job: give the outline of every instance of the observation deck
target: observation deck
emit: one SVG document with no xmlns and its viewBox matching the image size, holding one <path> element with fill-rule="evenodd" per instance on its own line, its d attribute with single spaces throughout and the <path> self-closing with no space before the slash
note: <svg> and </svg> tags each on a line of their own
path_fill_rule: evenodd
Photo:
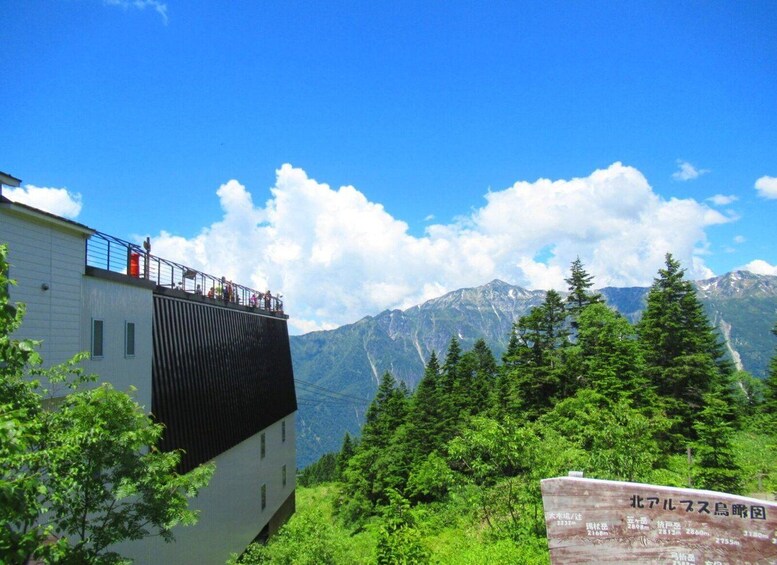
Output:
<svg viewBox="0 0 777 565">
<path fill-rule="evenodd" d="M 261 291 L 228 280 L 223 276 L 219 277 L 151 254 L 148 240 L 141 246 L 101 232 L 95 231 L 86 242 L 86 271 L 92 274 L 96 270 L 153 284 L 155 293 L 252 311 L 287 319 L 280 295 L 272 295 L 269 290 Z"/>
</svg>

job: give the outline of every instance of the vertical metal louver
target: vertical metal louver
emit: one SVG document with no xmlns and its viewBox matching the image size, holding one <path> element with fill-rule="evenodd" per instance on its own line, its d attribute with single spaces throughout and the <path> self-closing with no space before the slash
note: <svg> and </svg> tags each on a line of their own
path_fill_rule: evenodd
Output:
<svg viewBox="0 0 777 565">
<path fill-rule="evenodd" d="M 166 428 L 160 448 L 164 450 L 184 449 L 180 470 L 184 472 L 216 456 L 293 412 L 297 409 L 286 320 L 231 308 L 155 295 L 153 328 L 152 413 Z"/>
</svg>

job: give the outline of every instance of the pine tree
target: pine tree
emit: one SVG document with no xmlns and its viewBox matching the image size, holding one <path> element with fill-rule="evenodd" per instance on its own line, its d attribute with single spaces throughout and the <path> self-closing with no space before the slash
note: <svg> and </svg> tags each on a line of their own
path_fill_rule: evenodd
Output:
<svg viewBox="0 0 777 565">
<path fill-rule="evenodd" d="M 734 429 L 730 422 L 731 418 L 729 405 L 725 400 L 714 394 L 707 394 L 704 399 L 705 408 L 698 414 L 698 418 L 694 425 L 698 439 L 695 443 L 696 462 L 693 466 L 700 470 L 695 474 L 694 487 L 737 494 L 742 492 L 742 470 L 737 464 L 732 446 L 734 433 Z"/>
<path fill-rule="evenodd" d="M 678 421 L 674 431 L 690 440 L 696 439 L 693 424 L 694 418 L 704 407 L 704 394 L 715 391 L 721 394 L 730 394 L 730 364 L 724 360 L 722 347 L 705 314 L 692 283 L 684 278 L 684 271 L 670 254 L 666 254 L 666 268 L 660 270 L 648 294 L 646 308 L 637 327 L 646 366 L 646 373 L 667 406 L 668 415 Z"/>
<path fill-rule="evenodd" d="M 506 415 L 512 411 L 514 395 L 512 390 L 513 386 L 513 374 L 518 362 L 520 343 L 517 332 L 516 325 L 514 324 L 511 331 L 507 347 L 502 357 L 502 363 L 498 368 L 498 374 L 495 388 L 492 390 L 490 412 L 492 416 L 499 420 L 503 419 Z"/>
<path fill-rule="evenodd" d="M 649 397 L 652 402 L 643 374 L 644 368 L 635 329 L 623 316 L 602 303 L 594 303 L 581 311 L 579 318 L 577 350 L 580 354 L 582 384 L 595 390 L 613 402 L 623 397 L 631 397 L 637 406 L 642 405 Z"/>
<path fill-rule="evenodd" d="M 777 418 L 777 349 L 770 362 L 768 375 L 764 383 L 765 384 L 764 397 L 764 410 L 767 414 Z M 771 330 L 773 335 L 777 336 L 777 323 L 774 328 Z"/>
<path fill-rule="evenodd" d="M 411 426 L 409 431 L 411 448 L 415 460 L 420 460 L 430 453 L 441 448 L 443 444 L 444 433 L 443 429 L 444 423 L 441 412 L 441 392 L 440 387 L 441 371 L 436 354 L 433 350 L 427 364 L 422 378 L 417 387 L 411 402 L 411 407 L 409 419 Z"/>
<path fill-rule="evenodd" d="M 443 443 L 447 442 L 455 433 L 461 415 L 460 410 L 460 401 L 459 397 L 462 387 L 460 369 L 460 365 L 462 353 L 458 339 L 454 336 L 450 342 L 438 383 L 438 402 L 440 418 L 440 432 Z"/>
<path fill-rule="evenodd" d="M 477 340 L 472 350 L 468 354 L 474 360 L 474 371 L 471 378 L 470 396 L 470 414 L 475 415 L 481 413 L 487 409 L 490 391 L 494 385 L 498 372 L 498 366 L 492 352 L 483 338 Z"/>
<path fill-rule="evenodd" d="M 383 376 L 377 392 L 365 415 L 365 422 L 362 433 L 362 444 L 366 447 L 384 448 L 388 444 L 394 431 L 405 422 L 408 410 L 408 400 L 406 395 L 389 372 L 385 372 Z"/>
<path fill-rule="evenodd" d="M 582 310 L 588 305 L 603 302 L 602 294 L 589 292 L 589 288 L 593 287 L 593 276 L 587 273 L 584 268 L 581 260 L 578 256 L 571 264 L 570 277 L 564 280 L 568 285 L 567 308 L 573 319 L 574 323 Z"/>
<path fill-rule="evenodd" d="M 528 315 L 521 317 L 515 327 L 518 344 L 515 354 L 510 360 L 512 367 L 507 373 L 512 382 L 513 392 L 512 404 L 525 417 L 533 419 L 549 409 L 553 402 L 559 398 L 562 366 L 560 350 L 570 345 L 566 311 L 560 293 L 550 289 L 543 304 L 533 309 Z"/>
<path fill-rule="evenodd" d="M 344 476 L 344 472 L 350 460 L 353 456 L 356 448 L 355 444 L 348 432 L 346 431 L 341 449 L 337 457 L 337 460 L 335 472 L 335 478 L 338 480 L 343 480 Z"/>
</svg>

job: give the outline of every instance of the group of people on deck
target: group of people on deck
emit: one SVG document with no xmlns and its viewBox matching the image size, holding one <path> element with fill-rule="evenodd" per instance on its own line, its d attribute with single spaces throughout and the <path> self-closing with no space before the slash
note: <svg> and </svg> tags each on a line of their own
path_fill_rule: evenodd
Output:
<svg viewBox="0 0 777 565">
<path fill-rule="evenodd" d="M 212 286 L 208 292 L 207 297 L 213 299 L 220 299 L 229 302 L 240 304 L 241 300 L 236 286 L 232 281 L 227 281 L 222 277 L 222 285 Z M 273 302 L 273 298 L 269 289 L 263 294 L 252 293 L 248 300 L 248 306 L 254 308 L 263 306 L 265 310 L 272 310 Z"/>
</svg>

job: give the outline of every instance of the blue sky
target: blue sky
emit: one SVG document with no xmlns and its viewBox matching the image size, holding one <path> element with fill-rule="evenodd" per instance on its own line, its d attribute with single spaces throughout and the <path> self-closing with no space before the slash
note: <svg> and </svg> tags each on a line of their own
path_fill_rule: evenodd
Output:
<svg viewBox="0 0 777 565">
<path fill-rule="evenodd" d="M 777 33 L 777 6 L 772 2 L 492 2 L 196 2 L 173 0 L 7 0 L 0 2 L 2 87 L 0 91 L 0 170 L 23 179 L 23 190 L 5 194 L 74 218 L 94 228 L 129 240 L 151 235 L 154 252 L 248 284 L 285 293 L 293 332 L 332 327 L 390 307 L 405 307 L 459 287 L 480 285 L 497 278 L 532 288 L 562 287 L 568 265 L 578 254 L 600 284 L 649 284 L 667 251 L 677 255 L 694 279 L 745 267 L 764 274 L 777 274 Z"/>
</svg>

